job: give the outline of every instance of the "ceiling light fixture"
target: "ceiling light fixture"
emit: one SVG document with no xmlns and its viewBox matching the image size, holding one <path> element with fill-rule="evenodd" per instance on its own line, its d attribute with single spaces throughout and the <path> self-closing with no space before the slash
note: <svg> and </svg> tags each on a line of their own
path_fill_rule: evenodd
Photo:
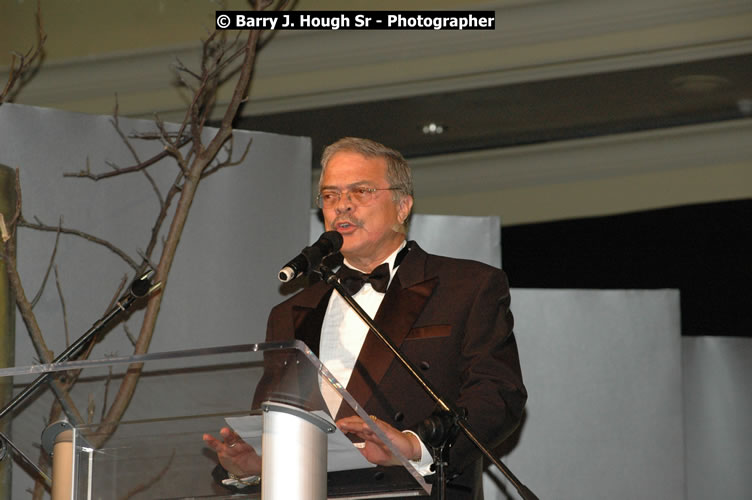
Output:
<svg viewBox="0 0 752 500">
<path fill-rule="evenodd" d="M 423 126 L 422 129 L 423 134 L 428 135 L 439 135 L 443 133 L 445 128 L 444 126 L 432 122 Z"/>
<path fill-rule="evenodd" d="M 686 93 L 704 93 L 713 91 L 729 85 L 730 81 L 726 78 L 715 75 L 695 74 L 677 77 L 671 80 L 670 84 L 675 91 Z"/>
<path fill-rule="evenodd" d="M 748 98 L 742 98 L 737 101 L 737 105 L 739 110 L 743 115 L 748 116 L 752 115 L 752 99 Z"/>
</svg>

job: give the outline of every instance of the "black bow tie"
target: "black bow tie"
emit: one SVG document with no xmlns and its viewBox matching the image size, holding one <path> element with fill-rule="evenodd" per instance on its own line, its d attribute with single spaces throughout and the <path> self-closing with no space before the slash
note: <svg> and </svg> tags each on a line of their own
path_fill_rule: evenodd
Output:
<svg viewBox="0 0 752 500">
<path fill-rule="evenodd" d="M 362 288 L 365 283 L 370 283 L 375 290 L 381 293 L 385 293 L 390 279 L 389 263 L 384 263 L 379 266 L 370 274 L 366 274 L 346 266 L 342 265 L 337 274 L 341 282 L 350 294 L 354 295 Z"/>
</svg>

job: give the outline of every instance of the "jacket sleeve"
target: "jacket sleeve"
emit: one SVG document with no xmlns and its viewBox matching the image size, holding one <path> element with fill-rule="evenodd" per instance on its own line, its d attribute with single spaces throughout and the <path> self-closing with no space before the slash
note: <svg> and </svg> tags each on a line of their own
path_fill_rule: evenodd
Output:
<svg viewBox="0 0 752 500">
<path fill-rule="evenodd" d="M 455 406 L 467 411 L 467 422 L 481 442 L 490 448 L 496 447 L 513 432 L 520 423 L 527 395 L 522 378 L 517 347 L 513 330 L 514 321 L 510 308 L 510 294 L 505 272 L 495 269 L 481 278 L 468 310 L 463 336 L 459 364 L 462 382 Z M 480 451 L 461 433 L 450 455 L 450 465 L 453 470 L 460 470 L 480 457 Z"/>
</svg>

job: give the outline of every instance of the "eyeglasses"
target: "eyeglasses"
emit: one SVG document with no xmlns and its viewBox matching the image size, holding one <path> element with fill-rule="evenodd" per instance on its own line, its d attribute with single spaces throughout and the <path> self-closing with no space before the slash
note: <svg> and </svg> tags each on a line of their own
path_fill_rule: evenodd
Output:
<svg viewBox="0 0 752 500">
<path fill-rule="evenodd" d="M 317 206 L 320 208 L 325 208 L 329 209 L 335 207 L 339 202 L 343 194 L 347 194 L 354 204 L 361 206 L 366 206 L 374 202 L 377 191 L 388 191 L 401 190 L 397 187 L 382 188 L 360 187 L 354 187 L 343 191 L 328 189 L 321 191 L 317 197 Z"/>
</svg>

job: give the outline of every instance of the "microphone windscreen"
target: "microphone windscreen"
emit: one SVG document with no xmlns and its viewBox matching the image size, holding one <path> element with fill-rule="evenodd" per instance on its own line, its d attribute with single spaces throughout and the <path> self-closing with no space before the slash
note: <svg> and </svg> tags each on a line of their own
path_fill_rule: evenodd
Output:
<svg viewBox="0 0 752 500">
<path fill-rule="evenodd" d="M 331 246 L 325 253 L 329 254 L 336 252 L 340 250 L 343 244 L 343 237 L 339 232 L 335 231 L 328 231 L 323 233 L 319 241 L 323 240 L 328 242 Z"/>
</svg>

